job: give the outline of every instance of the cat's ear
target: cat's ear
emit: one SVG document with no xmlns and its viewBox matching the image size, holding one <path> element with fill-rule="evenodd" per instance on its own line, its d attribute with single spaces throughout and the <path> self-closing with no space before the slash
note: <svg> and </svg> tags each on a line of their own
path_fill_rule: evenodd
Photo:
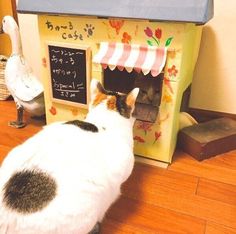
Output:
<svg viewBox="0 0 236 234">
<path fill-rule="evenodd" d="M 133 110 L 134 108 L 135 102 L 139 92 L 139 88 L 134 88 L 128 95 L 127 93 L 126 104 L 132 108 Z"/>
<path fill-rule="evenodd" d="M 93 78 L 91 81 L 90 86 L 90 94 L 91 100 L 94 100 L 97 95 L 101 93 L 105 93 L 105 91 L 101 83 L 97 80 Z"/>
</svg>

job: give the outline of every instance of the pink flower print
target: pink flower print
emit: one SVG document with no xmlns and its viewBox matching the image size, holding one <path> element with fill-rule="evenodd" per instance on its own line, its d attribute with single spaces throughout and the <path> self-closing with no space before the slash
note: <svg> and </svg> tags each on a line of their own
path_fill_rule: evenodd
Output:
<svg viewBox="0 0 236 234">
<path fill-rule="evenodd" d="M 160 40 L 162 35 L 162 30 L 159 28 L 158 27 L 155 31 L 155 34 L 156 38 Z"/>
<path fill-rule="evenodd" d="M 134 139 L 136 141 L 140 143 L 145 143 L 145 140 L 139 136 L 135 136 Z"/>
<path fill-rule="evenodd" d="M 152 125 L 152 124 L 148 122 L 140 121 L 138 127 L 137 125 L 137 129 L 140 129 L 144 131 L 146 136 L 147 132 L 153 130 L 151 129 Z"/>
<path fill-rule="evenodd" d="M 145 34 L 149 37 L 153 37 L 153 33 L 151 29 L 148 27 L 146 27 L 145 31 L 144 29 Z"/>
<path fill-rule="evenodd" d="M 169 74 L 170 77 L 175 76 L 175 78 L 178 72 L 178 70 L 177 70 L 175 65 L 174 64 L 171 68 L 167 68 L 169 69 L 167 70 Z"/>
<path fill-rule="evenodd" d="M 146 29 L 144 31 L 147 36 L 151 38 L 155 41 L 158 46 L 160 43 L 159 39 L 158 39 L 154 37 L 152 29 L 148 27 L 146 27 Z M 149 40 L 147 40 L 147 43 L 151 46 L 153 46 L 153 41 Z M 158 36 L 160 36 L 159 34 Z"/>
<path fill-rule="evenodd" d="M 159 132 L 155 131 L 155 138 L 153 144 L 157 142 L 156 141 L 161 137 L 161 132 Z"/>
<path fill-rule="evenodd" d="M 171 81 L 165 77 L 164 78 L 164 82 L 165 86 L 169 89 L 170 93 L 174 94 L 172 93 L 174 93 L 173 89 L 171 85 Z"/>
</svg>

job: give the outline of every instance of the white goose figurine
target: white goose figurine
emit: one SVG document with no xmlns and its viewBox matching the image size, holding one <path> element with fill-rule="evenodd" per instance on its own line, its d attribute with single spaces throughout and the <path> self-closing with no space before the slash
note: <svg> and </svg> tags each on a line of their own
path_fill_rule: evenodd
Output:
<svg viewBox="0 0 236 234">
<path fill-rule="evenodd" d="M 8 34 L 11 40 L 12 48 L 12 53 L 10 57 L 7 62 L 5 70 L 5 81 L 8 88 L 16 104 L 17 112 L 17 120 L 9 123 L 12 127 L 21 128 L 27 124 L 23 120 L 23 112 L 24 110 L 28 112 L 33 116 L 43 116 L 45 113 L 44 97 L 43 93 L 44 91 L 42 85 L 33 73 L 32 69 L 31 69 L 23 55 L 22 50 L 21 40 L 18 26 L 16 22 L 13 17 L 9 16 L 5 16 L 2 21 L 2 32 Z"/>
</svg>

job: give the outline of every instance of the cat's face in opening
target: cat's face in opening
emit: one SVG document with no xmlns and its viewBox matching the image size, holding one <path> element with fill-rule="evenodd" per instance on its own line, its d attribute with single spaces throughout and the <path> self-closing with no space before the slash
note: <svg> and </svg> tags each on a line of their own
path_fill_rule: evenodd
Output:
<svg viewBox="0 0 236 234">
<path fill-rule="evenodd" d="M 117 112 L 121 115 L 126 118 L 130 118 L 133 112 L 135 104 L 135 101 L 137 97 L 139 92 L 139 88 L 135 88 L 128 94 L 122 94 L 117 92 L 109 91 L 105 90 L 101 84 L 100 82 L 95 79 L 92 79 L 91 83 L 90 88 L 91 97 L 90 108 L 92 108 L 100 104 L 101 103 L 105 103 L 108 110 L 116 111 Z"/>
</svg>

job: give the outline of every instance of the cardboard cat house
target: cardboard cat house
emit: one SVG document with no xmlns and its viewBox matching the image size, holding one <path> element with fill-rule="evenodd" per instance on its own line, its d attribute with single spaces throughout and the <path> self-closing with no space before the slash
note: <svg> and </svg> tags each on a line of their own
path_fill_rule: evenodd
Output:
<svg viewBox="0 0 236 234">
<path fill-rule="evenodd" d="M 106 0 L 98 1 L 78 0 L 47 0 L 41 1 L 19 0 L 18 7 L 18 12 L 23 13 L 37 14 L 39 33 L 41 42 L 42 60 L 41 70 L 45 89 L 46 111 L 47 124 L 59 120 L 82 119 L 86 116 L 89 100 L 89 84 L 91 77 L 96 78 L 102 82 L 106 89 L 128 93 L 134 87 L 140 87 L 140 92 L 136 103 L 135 114 L 137 118 L 134 128 L 134 153 L 144 157 L 170 163 L 175 148 L 179 126 L 179 115 L 183 94 L 192 81 L 192 77 L 200 45 L 202 26 L 213 17 L 213 0 L 147 0 L 143 1 L 135 0 L 131 1 L 123 0 L 118 2 Z"/>
</svg>

